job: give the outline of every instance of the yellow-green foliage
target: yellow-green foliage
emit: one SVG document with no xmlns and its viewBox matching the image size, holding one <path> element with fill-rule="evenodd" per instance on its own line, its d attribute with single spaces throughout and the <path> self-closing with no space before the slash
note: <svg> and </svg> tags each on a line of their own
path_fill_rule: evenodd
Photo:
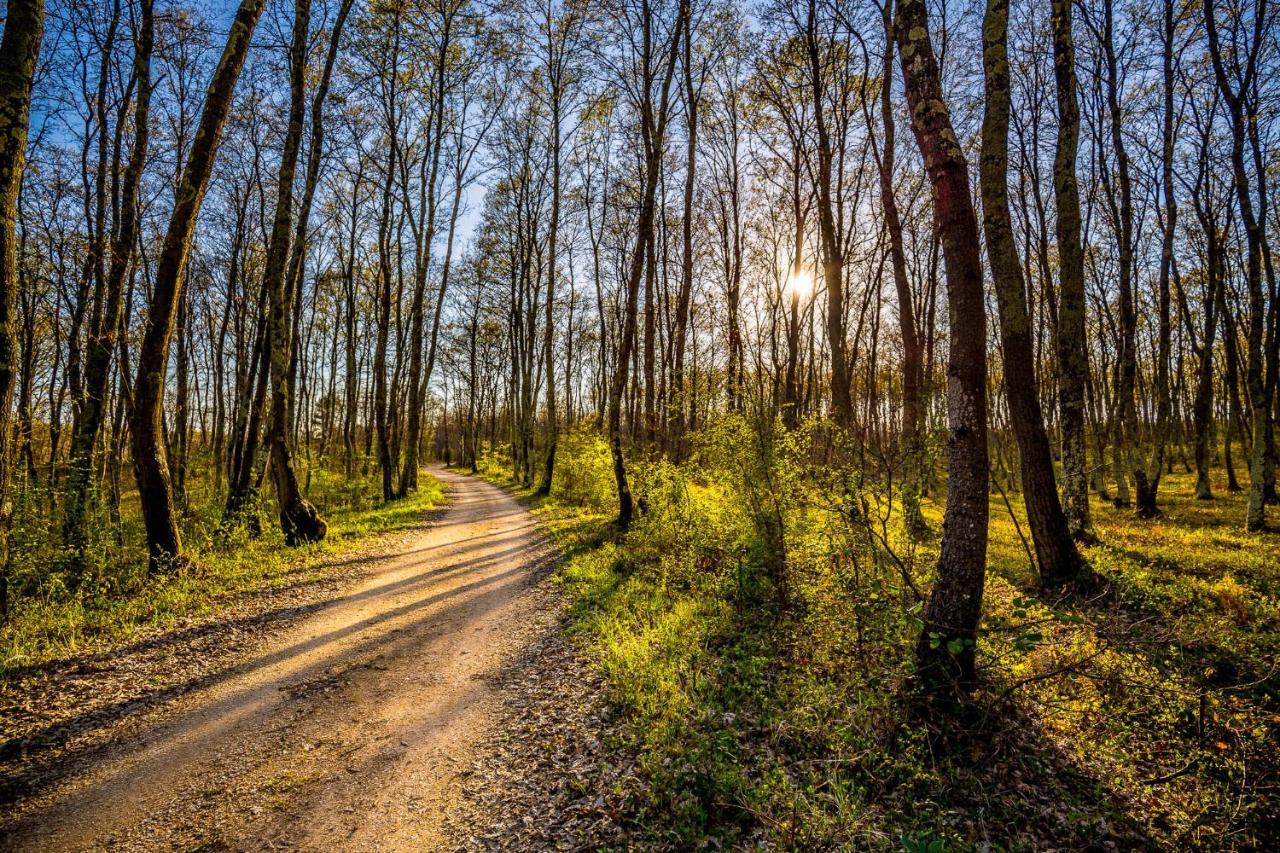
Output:
<svg viewBox="0 0 1280 853">
<path fill-rule="evenodd" d="M 559 436 L 558 457 L 563 463 L 558 471 L 555 484 L 558 499 L 565 503 L 600 512 L 607 512 L 614 502 L 614 476 L 607 443 L 595 430 L 573 429 Z"/>
<path fill-rule="evenodd" d="M 121 530 L 122 543 L 116 544 L 109 519 L 102 519 L 92 545 L 91 577 L 76 593 L 69 592 L 59 567 L 62 561 L 56 527 L 46 522 L 30 507 L 15 530 L 13 557 L 15 586 L 24 592 L 17 597 L 9 620 L 0 630 L 0 678 L 10 671 L 56 659 L 89 645 L 118 642 L 142 627 L 172 624 L 176 619 L 197 617 L 216 611 L 232 595 L 287 583 L 299 583 L 319 577 L 336 558 L 376 535 L 409 528 L 420 521 L 424 512 L 444 502 L 443 486 L 423 471 L 418 492 L 406 500 L 383 504 L 376 477 L 348 481 L 340 474 L 317 469 L 312 476 L 310 495 L 330 525 L 326 541 L 290 550 L 273 519 L 264 509 L 262 536 L 250 537 L 246 530 L 220 531 L 221 505 L 212 499 L 192 507 L 184 519 L 185 544 L 193 561 L 188 569 L 177 573 L 149 578 L 138 518 L 127 514 Z"/>
<path fill-rule="evenodd" d="M 883 466 L 830 456 L 817 424 L 792 432 L 730 416 L 695 434 L 689 463 L 629 457 L 634 492 L 645 509 L 624 536 L 610 528 L 613 494 L 607 446 L 583 433 L 562 444 L 555 491 L 537 512 L 567 550 L 558 575 L 573 603 L 574 622 L 625 716 L 649 795 L 632 817 L 658 840 L 677 847 L 769 843 L 788 848 L 970 848 L 990 844 L 1008 849 L 1081 848 L 1109 837 L 1119 846 L 1248 847 L 1274 840 L 1278 655 L 1280 622 L 1275 598 L 1280 546 L 1274 535 L 1244 534 L 1242 499 L 1195 502 L 1190 476 L 1167 475 L 1161 491 L 1165 518 L 1152 522 L 1094 503 L 1100 541 L 1085 554 L 1110 587 L 1107 593 L 1058 601 L 1040 598 L 1023 536 L 1029 536 L 1019 494 L 992 495 L 990 563 L 979 655 L 984 685 L 975 698 L 975 717 L 959 735 L 909 713 L 912 651 L 919 629 L 917 591 L 928 592 L 943 509 L 934 497 L 922 506 L 932 537 L 903 531 L 899 498 Z M 767 567 L 779 548 L 786 558 L 782 577 Z M 779 606 L 779 582 L 789 589 L 785 606 Z"/>
</svg>

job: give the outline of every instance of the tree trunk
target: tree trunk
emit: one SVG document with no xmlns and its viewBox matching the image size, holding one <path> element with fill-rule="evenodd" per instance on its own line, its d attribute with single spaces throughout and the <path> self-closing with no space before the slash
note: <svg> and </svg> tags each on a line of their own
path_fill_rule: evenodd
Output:
<svg viewBox="0 0 1280 853">
<path fill-rule="evenodd" d="M 1059 375 L 1059 413 L 1062 447 L 1064 509 L 1072 536 L 1078 540 L 1087 540 L 1091 535 L 1085 431 L 1085 394 L 1088 371 L 1088 358 L 1086 346 L 1086 311 L 1079 192 L 1076 171 L 1080 122 L 1076 90 L 1075 56 L 1070 0 L 1052 0 L 1053 49 L 1059 123 L 1054 166 L 1054 188 L 1057 207 L 1057 232 L 1060 272 L 1058 318 L 1056 341 Z"/>
<path fill-rule="evenodd" d="M 635 343 L 639 291 L 653 235 L 657 188 L 669 111 L 669 94 L 683 28 L 689 25 L 689 0 L 681 0 L 656 105 L 653 98 L 651 72 L 652 44 L 652 12 L 646 4 L 641 22 L 643 62 L 646 71 L 640 105 L 642 142 L 644 147 L 644 183 L 634 248 L 630 257 L 626 283 L 626 300 L 622 314 L 623 329 L 610 390 L 608 410 L 608 437 L 619 505 L 616 523 L 622 531 L 630 527 L 634 512 L 634 504 L 628 481 L 622 447 L 621 411 Z"/>
<path fill-rule="evenodd" d="M 827 290 L 827 331 L 831 357 L 831 382 L 832 406 L 837 424 L 846 430 L 852 426 L 853 412 L 845 330 L 845 312 L 843 254 L 840 235 L 836 229 L 831 175 L 834 157 L 826 115 L 825 79 L 819 52 L 824 37 L 819 34 L 816 0 L 809 0 L 806 33 L 810 94 L 812 98 L 817 144 L 817 178 L 819 225 L 822 250 L 823 282 Z"/>
<path fill-rule="evenodd" d="M 1018 445 L 1022 490 L 1042 585 L 1048 587 L 1073 581 L 1083 566 L 1059 500 L 1050 445 L 1039 401 L 1034 372 L 1034 358 L 1024 282 L 1009 210 L 1007 161 L 1010 90 L 1007 50 L 1008 0 L 988 0 L 983 27 L 986 110 L 982 127 L 981 186 L 984 231 L 998 303 L 1005 386 L 1011 424 Z"/>
<path fill-rule="evenodd" d="M 8 615 L 9 532 L 12 521 L 12 509 L 9 493 L 11 467 L 11 412 L 18 370 L 15 314 L 17 305 L 19 257 L 16 232 L 17 204 L 24 170 L 33 79 L 43 33 L 44 17 L 44 0 L 9 0 L 0 50 L 0 621 Z"/>
<path fill-rule="evenodd" d="M 1158 317 L 1158 340 L 1155 371 L 1156 416 L 1149 457 L 1145 468 L 1134 465 L 1136 513 L 1143 518 L 1155 518 L 1161 514 L 1157 504 L 1157 497 L 1163 466 L 1171 409 L 1169 368 L 1172 346 L 1170 279 L 1173 273 L 1175 238 L 1178 212 L 1174 187 L 1173 161 L 1175 140 L 1174 111 L 1174 40 L 1176 34 L 1174 0 L 1164 0 L 1163 43 L 1163 110 L 1161 176 L 1164 199 L 1163 234 L 1157 289 Z"/>
<path fill-rule="evenodd" d="M 396 114 L 397 82 L 399 77 L 400 8 L 393 8 L 393 44 L 390 59 L 390 80 L 386 94 L 388 162 L 384 176 L 382 206 L 379 222 L 379 285 L 375 350 L 372 367 L 373 377 L 373 413 L 384 502 L 394 499 L 392 480 L 394 463 L 391 452 L 388 404 L 387 359 L 391 319 L 392 285 L 392 193 L 399 141 Z"/>
<path fill-rule="evenodd" d="M 916 649 L 920 678 L 928 689 L 975 684 L 975 647 L 985 577 L 988 519 L 988 466 L 986 390 L 986 327 L 978 228 L 969 188 L 967 163 L 956 137 L 943 96 L 941 74 L 930 40 L 925 0 L 902 0 L 899 5 L 896 32 L 912 126 L 931 182 L 937 232 L 941 241 L 946 270 L 949 314 L 948 413 L 948 490 L 937 579 L 924 612 L 924 628 Z"/>
<path fill-rule="evenodd" d="M 684 32 L 682 65 L 684 86 L 686 140 L 683 212 L 681 223 L 682 254 L 681 259 L 681 278 L 676 301 L 675 327 L 672 340 L 673 364 L 668 403 L 670 421 L 669 432 L 669 445 L 672 458 L 678 461 L 682 458 L 686 419 L 685 362 L 694 272 L 693 239 L 694 194 L 696 179 L 700 87 L 695 86 L 693 70 L 692 26 Z"/>
<path fill-rule="evenodd" d="M 1120 104 L 1119 66 L 1114 46 L 1114 17 L 1112 0 L 1103 0 L 1104 21 L 1100 39 L 1106 73 L 1104 82 L 1108 112 L 1110 137 L 1116 162 L 1116 187 L 1119 197 L 1118 206 L 1112 193 L 1105 196 L 1111 207 L 1118 250 L 1117 298 L 1117 346 L 1115 372 L 1115 404 L 1112 425 L 1113 438 L 1112 447 L 1114 472 L 1117 490 L 1114 502 L 1117 507 L 1130 506 L 1129 476 L 1137 477 L 1137 423 L 1135 407 L 1136 361 L 1136 318 L 1133 288 L 1133 213 L 1130 162 L 1123 135 L 1123 114 Z"/>
<path fill-rule="evenodd" d="M 903 488 L 904 512 L 907 524 L 912 530 L 923 531 L 926 525 L 920 510 L 920 500 L 925 488 L 925 446 L 923 428 L 922 386 L 923 382 L 923 355 L 913 296 L 909 282 L 902 226 L 893 179 L 896 156 L 896 127 L 893 113 L 892 92 L 894 46 L 893 1 L 887 0 L 882 10 L 885 44 L 880 103 L 883 132 L 882 151 L 877 154 L 881 204 L 888 239 L 891 265 L 898 308 L 898 318 L 903 351 L 902 402 L 902 442 L 907 471 Z"/>
<path fill-rule="evenodd" d="M 563 79 L 563 68 L 557 59 L 553 39 L 555 28 L 548 20 L 547 27 L 547 66 L 551 113 L 551 208 L 548 229 L 547 293 L 545 307 L 544 349 L 543 353 L 546 389 L 547 444 L 541 482 L 536 494 L 549 495 L 552 488 L 558 440 L 558 422 L 554 352 L 554 321 L 553 310 L 556 292 L 558 236 L 561 202 L 561 103 Z"/>
<path fill-rule="evenodd" d="M 1181 283 L 1177 289 L 1183 324 L 1196 360 L 1196 384 L 1192 403 L 1193 441 L 1196 476 L 1195 495 L 1198 500 L 1211 500 L 1213 496 L 1210 474 L 1212 433 L 1213 429 L 1214 361 L 1215 341 L 1221 314 L 1222 292 L 1226 279 L 1225 260 L 1222 243 L 1222 233 L 1212 186 L 1211 155 L 1213 115 L 1216 110 L 1216 102 L 1200 125 L 1199 171 L 1191 195 L 1195 213 L 1205 240 L 1205 279 L 1201 304 L 1201 334 L 1196 336 L 1196 319 L 1192 317 L 1184 287 Z M 1235 482 L 1231 456 L 1231 443 L 1234 431 L 1233 412 L 1229 411 L 1224 430 L 1224 463 L 1230 484 Z M 1235 382 L 1233 341 L 1226 339 L 1224 349 L 1228 350 L 1227 385 Z M 1223 392 L 1228 403 L 1232 394 L 1229 388 Z"/>
<path fill-rule="evenodd" d="M 1257 58 L 1264 35 L 1265 5 L 1259 3 L 1255 13 L 1253 40 L 1244 60 L 1245 64 L 1238 92 L 1234 88 L 1219 43 L 1214 0 L 1205 0 L 1204 11 L 1211 55 L 1219 88 L 1229 108 L 1231 120 L 1232 149 L 1231 158 L 1236 194 L 1246 241 L 1246 281 L 1249 304 L 1249 322 L 1247 340 L 1246 382 L 1252 407 L 1251 430 L 1249 453 L 1250 485 L 1246 514 L 1246 530 L 1259 531 L 1266 528 L 1265 507 L 1265 474 L 1271 402 L 1264 376 L 1263 340 L 1267 316 L 1267 302 L 1262 279 L 1263 228 L 1253 209 L 1250 178 L 1245 159 L 1245 137 L 1247 125 L 1256 120 L 1256 106 L 1251 94 L 1257 66 Z"/>
<path fill-rule="evenodd" d="M 287 545 L 292 546 L 323 540 L 328 526 L 302 494 L 293 465 L 289 439 L 289 386 L 292 340 L 289 318 L 290 296 L 286 273 L 293 227 L 293 191 L 302 136 L 305 105 L 305 77 L 311 0 L 295 0 L 292 43 L 290 51 L 290 113 L 278 173 L 276 204 L 264 274 L 264 287 L 268 294 L 269 311 L 268 328 L 271 389 L 267 439 L 273 483 L 276 491 L 280 524 Z"/>
<path fill-rule="evenodd" d="M 425 178 L 426 202 L 417 242 L 418 254 L 415 260 L 415 284 L 411 318 L 407 424 L 403 460 L 397 497 L 404 498 L 417 487 L 418 463 L 418 448 L 421 438 L 422 413 L 430 374 L 423 376 L 423 355 L 425 311 L 425 290 L 431 261 L 437 209 L 436 184 L 443 141 L 447 60 L 451 44 L 452 13 L 448 7 L 442 7 L 443 21 L 434 75 L 435 95 L 426 131 L 429 147 L 429 171 Z M 435 309 L 438 327 L 440 301 L 436 301 Z"/>
<path fill-rule="evenodd" d="M 1224 464 L 1228 479 L 1228 492 L 1234 494 L 1243 491 L 1237 477 L 1232 459 L 1232 440 L 1237 438 L 1246 443 L 1243 406 L 1239 391 L 1238 343 L 1235 324 L 1226 302 L 1225 283 L 1219 289 L 1219 315 L 1222 327 L 1224 353 L 1225 357 L 1224 382 L 1229 414 L 1224 432 Z"/>
<path fill-rule="evenodd" d="M 188 255 L 196 221 L 236 84 L 250 45 L 252 34 L 263 8 L 265 0 L 243 0 L 229 29 L 226 46 L 208 87 L 199 126 L 178 187 L 173 210 L 157 266 L 140 348 L 131 428 L 134 468 L 147 537 L 150 570 L 158 572 L 181 558 L 181 544 L 163 439 L 163 398 L 169 350 Z"/>
<path fill-rule="evenodd" d="M 134 111 L 135 140 L 124 175 L 120 201 L 120 220 L 111 247 L 110 264 L 105 284 L 105 304 L 99 329 L 89 340 L 84 372 L 84 396 L 72 441 L 63 524 L 64 537 L 74 563 L 73 574 L 83 573 L 86 539 L 86 516 L 93 490 L 93 455 L 106 414 L 107 397 L 112 377 L 111 368 L 121 324 L 124 288 L 138 233 L 138 208 L 139 188 L 146 159 L 149 137 L 149 110 L 152 87 L 150 71 L 153 48 L 153 0 L 140 0 L 140 16 L 134 63 L 137 90 Z"/>
</svg>

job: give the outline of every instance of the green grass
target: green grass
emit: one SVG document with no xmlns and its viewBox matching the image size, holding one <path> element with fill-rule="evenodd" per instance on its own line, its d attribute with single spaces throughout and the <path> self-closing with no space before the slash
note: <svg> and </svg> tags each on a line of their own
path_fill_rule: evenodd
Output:
<svg viewBox="0 0 1280 853">
<path fill-rule="evenodd" d="M 112 537 L 101 537 L 94 543 L 96 559 L 91 581 L 71 594 L 58 569 L 61 557 L 54 532 L 38 525 L 38 510 L 30 507 L 15 532 L 13 556 L 16 598 L 9 620 L 0 630 L 0 677 L 92 648 L 101 648 L 126 640 L 141 629 L 171 626 L 179 621 L 216 614 L 239 595 L 287 585 L 309 583 L 332 571 L 336 560 L 370 544 L 377 536 L 415 527 L 425 512 L 444 503 L 442 484 L 423 471 L 418 492 L 406 500 L 382 503 L 379 484 L 368 477 L 349 483 L 339 474 L 316 469 L 309 494 L 330 526 L 325 541 L 293 549 L 286 547 L 270 510 L 263 510 L 263 535 L 251 538 L 243 529 L 228 534 L 217 531 L 221 505 L 212 495 L 195 497 L 183 521 L 185 545 L 192 560 L 189 569 L 155 578 L 147 575 L 139 521 L 126 504 L 120 543 Z M 100 530 L 111 528 L 104 518 Z"/>
<path fill-rule="evenodd" d="M 587 433 L 562 439 L 556 491 L 534 510 L 565 551 L 557 575 L 570 601 L 573 629 L 605 677 L 610 699 L 624 711 L 626 747 L 638 754 L 644 793 L 627 814 L 638 833 L 678 848 L 767 842 L 789 848 L 923 849 L 938 841 L 947 849 L 1085 848 L 1109 837 L 1120 847 L 1245 849 L 1274 843 L 1278 759 L 1275 661 L 1280 660 L 1280 618 L 1275 593 L 1280 567 L 1280 535 L 1243 532 L 1244 498 L 1221 493 L 1215 502 L 1195 502 L 1190 475 L 1167 475 L 1160 490 L 1164 518 L 1149 522 L 1094 500 L 1098 544 L 1085 554 L 1109 587 L 1102 595 L 1056 601 L 1040 599 L 1023 544 L 1001 496 L 992 496 L 988 583 L 979 658 L 984 683 L 964 724 L 919 718 L 911 709 L 911 652 L 919 625 L 912 584 L 928 590 L 938 537 L 910 540 L 890 513 L 878 540 L 847 520 L 821 479 L 782 456 L 770 479 L 753 481 L 733 460 L 746 457 L 741 437 L 726 436 L 730 454 L 699 453 L 698 462 L 676 469 L 659 462 L 633 464 L 633 484 L 649 509 L 625 536 L 611 528 L 612 487 L 604 444 Z M 786 520 L 788 601 L 783 605 L 764 562 L 756 524 L 762 499 L 782 507 Z M 941 506 L 926 500 L 923 511 L 935 532 L 940 528 Z M 1008 498 L 1026 535 L 1020 494 Z M 503 480 L 500 459 L 488 476 Z"/>
</svg>

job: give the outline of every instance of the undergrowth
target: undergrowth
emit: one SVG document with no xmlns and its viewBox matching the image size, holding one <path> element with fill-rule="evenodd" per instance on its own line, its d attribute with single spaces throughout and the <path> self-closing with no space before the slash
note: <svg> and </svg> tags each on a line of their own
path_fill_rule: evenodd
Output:
<svg viewBox="0 0 1280 853">
<path fill-rule="evenodd" d="M 378 477 L 364 477 L 349 481 L 342 474 L 319 469 L 312 471 L 309 496 L 330 525 L 325 541 L 297 548 L 286 547 L 270 506 L 258 507 L 262 533 L 252 536 L 244 525 L 228 531 L 222 524 L 222 500 L 211 490 L 193 493 L 180 520 L 191 565 L 180 571 L 155 576 L 147 574 L 145 545 L 136 500 L 124 504 L 119 522 L 100 517 L 90 541 L 88 579 L 72 590 L 63 571 L 66 559 L 46 494 L 26 489 L 18 504 L 11 544 L 13 604 L 9 618 L 0 628 L 0 677 L 70 655 L 89 646 L 103 646 L 124 640 L 141 628 L 171 625 L 181 618 L 194 618 L 216 611 L 235 595 L 320 577 L 336 558 L 365 544 L 374 536 L 414 527 L 426 511 L 444 502 L 441 483 L 423 471 L 417 492 L 408 499 L 383 504 Z"/>
<path fill-rule="evenodd" d="M 1085 552 L 1105 586 L 1086 597 L 1046 600 L 1036 591 L 1020 494 L 992 494 L 989 569 L 979 655 L 983 683 L 966 718 L 938 720 L 911 710 L 912 652 L 937 550 L 942 511 L 935 497 L 922 504 L 932 534 L 908 536 L 902 528 L 892 459 L 821 457 L 818 425 L 789 434 L 730 417 L 700 430 L 686 464 L 674 465 L 655 456 L 632 463 L 633 489 L 644 511 L 626 534 L 611 527 L 614 489 L 606 444 L 587 429 L 561 438 L 555 490 L 534 510 L 565 551 L 557 575 L 569 598 L 573 629 L 604 675 L 610 698 L 624 713 L 627 747 L 638 755 L 644 791 L 627 816 L 641 838 L 678 849 L 767 844 L 795 849 L 1243 849 L 1275 848 L 1278 781 L 1276 661 L 1280 659 L 1280 536 L 1242 532 L 1243 499 L 1219 489 L 1215 502 L 1194 501 L 1191 475 L 1167 474 L 1160 493 L 1165 517 L 1148 522 L 1095 501 L 1098 544 Z M 503 480 L 505 459 L 486 459 L 487 477 Z"/>
</svg>

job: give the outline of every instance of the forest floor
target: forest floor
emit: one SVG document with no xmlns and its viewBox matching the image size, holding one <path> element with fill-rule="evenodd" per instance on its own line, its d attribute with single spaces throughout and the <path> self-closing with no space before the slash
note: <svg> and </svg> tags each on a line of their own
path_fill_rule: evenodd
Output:
<svg viewBox="0 0 1280 853">
<path fill-rule="evenodd" d="M 246 613 L 199 631 L 173 631 L 97 655 L 85 665 L 51 678 L 44 699 L 73 690 L 83 699 L 65 713 L 36 699 L 45 724 L 6 741 L 4 815 L 0 820 L 0 847 L 7 849 L 435 849 L 529 843 L 549 825 L 576 837 L 613 835 L 606 803 L 596 801 L 604 773 L 613 782 L 626 771 L 606 763 L 598 735 L 609 723 L 584 663 L 561 632 L 556 594 L 548 582 L 551 549 L 522 503 L 489 483 L 435 468 L 449 495 L 449 506 L 427 525 L 399 536 L 358 580 L 332 585 L 312 603 L 292 606 L 285 621 Z M 551 763 L 560 765 L 553 784 L 519 810 L 493 808 L 496 802 Z M 10 682 L 3 705 L 19 708 Z"/>
<path fill-rule="evenodd" d="M 1094 500 L 1097 543 L 1084 550 L 1100 584 L 1086 596 L 1043 596 L 1029 564 L 1020 495 L 992 494 L 989 559 L 979 657 L 981 684 L 955 719 L 917 714 L 910 663 L 919 628 L 913 590 L 899 579 L 905 570 L 925 590 L 935 565 L 943 514 L 936 500 L 925 501 L 928 534 L 906 538 L 890 519 L 870 537 L 831 512 L 832 497 L 795 477 L 787 518 L 788 601 L 781 604 L 755 549 L 750 503 L 731 469 L 638 465 L 634 488 L 648 509 L 624 536 L 612 528 L 612 474 L 607 446 L 594 435 L 562 435 L 555 495 L 531 500 L 534 515 L 562 553 L 554 578 L 568 604 L 566 630 L 600 681 L 611 724 L 600 733 L 618 770 L 598 789 L 615 824 L 612 844 L 628 849 L 1211 850 L 1278 849 L 1276 806 L 1280 780 L 1280 535 L 1243 532 L 1244 498 L 1215 479 L 1215 501 L 1194 500 L 1192 474 L 1166 475 L 1158 520 L 1137 520 L 1132 510 Z M 727 441 L 726 467 L 737 464 L 741 442 Z M 496 464 L 487 476 L 504 483 L 507 472 Z"/>
</svg>

